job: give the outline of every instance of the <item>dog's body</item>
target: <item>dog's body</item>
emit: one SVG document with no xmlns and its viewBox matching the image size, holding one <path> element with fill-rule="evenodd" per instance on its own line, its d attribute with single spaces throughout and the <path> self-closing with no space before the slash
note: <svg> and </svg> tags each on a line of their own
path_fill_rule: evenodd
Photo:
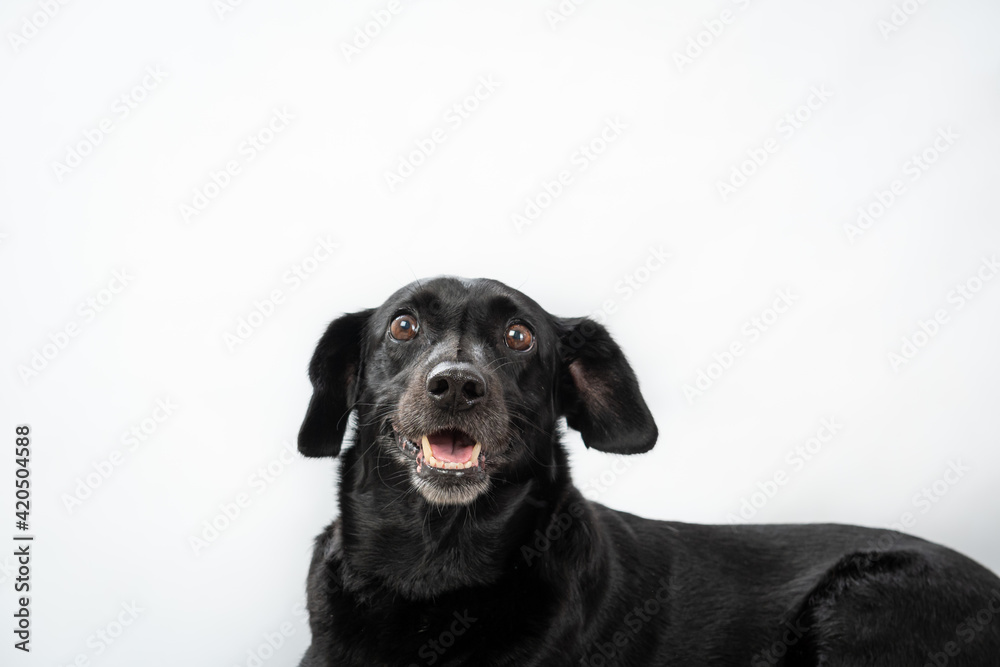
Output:
<svg viewBox="0 0 1000 667">
<path fill-rule="evenodd" d="M 378 309 L 344 316 L 330 325 L 309 366 L 315 392 L 300 435 L 300 451 L 309 456 L 337 455 L 351 410 L 357 410 L 356 442 L 344 453 L 339 494 L 341 517 L 319 537 L 310 568 L 308 590 L 312 642 L 302 667 L 446 665 L 500 666 L 707 665 L 861 666 L 1000 665 L 1000 579 L 978 564 L 944 547 L 895 532 L 836 525 L 768 526 L 704 526 L 647 520 L 586 501 L 571 483 L 557 423 L 562 416 L 592 448 L 620 454 L 646 452 L 656 440 L 655 426 L 624 356 L 602 327 L 590 321 L 556 319 L 521 294 L 494 281 L 436 280 L 403 288 Z"/>
</svg>

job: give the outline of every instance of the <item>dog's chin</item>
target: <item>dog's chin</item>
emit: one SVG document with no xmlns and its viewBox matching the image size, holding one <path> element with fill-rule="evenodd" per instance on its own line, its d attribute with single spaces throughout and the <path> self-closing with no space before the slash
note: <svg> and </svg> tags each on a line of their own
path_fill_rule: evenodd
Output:
<svg viewBox="0 0 1000 667">
<path fill-rule="evenodd" d="M 394 440 L 410 469 L 409 473 L 412 485 L 429 503 L 439 505 L 467 505 L 490 489 L 490 478 L 487 471 L 488 457 L 481 444 L 471 435 L 459 429 L 446 429 L 409 438 L 396 432 Z"/>
</svg>

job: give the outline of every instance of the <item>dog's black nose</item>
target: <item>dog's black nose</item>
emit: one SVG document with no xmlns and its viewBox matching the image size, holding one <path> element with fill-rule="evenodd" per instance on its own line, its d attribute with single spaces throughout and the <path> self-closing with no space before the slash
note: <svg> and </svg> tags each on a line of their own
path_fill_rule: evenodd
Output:
<svg viewBox="0 0 1000 667">
<path fill-rule="evenodd" d="M 486 384 L 483 377 L 472 364 L 461 362 L 442 362 L 432 369 L 427 378 L 426 388 L 429 396 L 442 408 L 452 410 L 467 410 L 482 399 L 486 393 Z"/>
</svg>

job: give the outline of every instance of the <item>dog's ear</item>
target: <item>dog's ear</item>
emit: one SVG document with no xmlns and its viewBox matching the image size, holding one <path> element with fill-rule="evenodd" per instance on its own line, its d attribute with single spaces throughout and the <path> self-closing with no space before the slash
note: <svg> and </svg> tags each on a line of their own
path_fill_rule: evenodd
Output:
<svg viewBox="0 0 1000 667">
<path fill-rule="evenodd" d="M 362 352 L 365 329 L 373 309 L 342 315 L 331 323 L 317 345 L 309 365 L 309 377 L 313 386 L 313 394 L 298 435 L 298 450 L 306 457 L 338 456 L 350 414 L 357 398 L 362 375 Z"/>
<path fill-rule="evenodd" d="M 559 336 L 560 369 L 556 392 L 560 411 L 566 418 L 569 426 L 580 432 L 586 446 L 600 451 L 622 454 L 634 454 L 646 452 L 655 444 L 658 434 L 655 422 L 640 392 L 637 379 L 622 351 L 603 326 L 587 318 L 558 320 Z"/>
</svg>

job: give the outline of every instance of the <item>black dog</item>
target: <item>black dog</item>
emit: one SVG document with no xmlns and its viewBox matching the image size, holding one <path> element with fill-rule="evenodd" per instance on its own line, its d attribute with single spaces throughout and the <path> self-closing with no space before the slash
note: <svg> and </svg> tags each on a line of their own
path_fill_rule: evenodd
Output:
<svg viewBox="0 0 1000 667">
<path fill-rule="evenodd" d="M 900 533 L 837 525 L 707 526 L 647 520 L 586 501 L 571 482 L 558 419 L 579 431 L 586 446 L 619 455 L 645 453 L 655 444 L 657 429 L 626 358 L 604 328 L 590 320 L 555 318 L 521 293 L 495 281 L 442 278 L 403 287 L 379 308 L 346 315 L 331 322 L 308 367 L 314 391 L 299 437 L 299 451 L 310 457 L 337 456 L 352 412 L 357 414 L 353 446 L 345 451 L 340 474 L 340 517 L 318 538 L 307 582 L 312 643 L 301 663 L 302 667 L 446 665 L 497 666 L 709 665 L 858 666 L 1000 666 L 1000 579 L 975 562 L 946 548 Z"/>
</svg>

